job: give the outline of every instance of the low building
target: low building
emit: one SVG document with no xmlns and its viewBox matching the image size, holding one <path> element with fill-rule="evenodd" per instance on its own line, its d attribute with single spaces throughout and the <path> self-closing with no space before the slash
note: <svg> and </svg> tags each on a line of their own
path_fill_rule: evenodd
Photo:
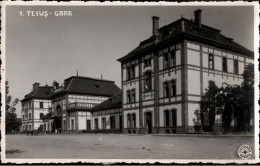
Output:
<svg viewBox="0 0 260 166">
<path fill-rule="evenodd" d="M 122 93 L 120 90 L 118 93 L 96 106 L 92 109 L 92 120 L 94 123 L 93 129 L 90 131 L 85 131 L 88 132 L 93 132 L 108 133 L 121 133 L 122 131 L 123 126 L 122 109 Z M 87 129 L 90 130 L 90 128 Z"/>
</svg>

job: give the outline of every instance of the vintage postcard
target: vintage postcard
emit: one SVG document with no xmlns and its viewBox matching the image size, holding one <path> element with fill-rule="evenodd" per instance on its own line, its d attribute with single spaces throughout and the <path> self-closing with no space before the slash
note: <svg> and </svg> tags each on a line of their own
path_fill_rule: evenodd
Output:
<svg viewBox="0 0 260 166">
<path fill-rule="evenodd" d="M 1 77 L 2 110 L 1 123 L 1 159 L 3 163 L 71 163 L 76 162 L 99 163 L 191 163 L 201 162 L 226 163 L 259 163 L 259 87 L 258 54 L 259 40 L 259 4 L 255 2 L 168 3 L 164 2 L 143 3 L 125 2 L 64 2 L 21 2 L 2 2 L 1 15 Z"/>
</svg>

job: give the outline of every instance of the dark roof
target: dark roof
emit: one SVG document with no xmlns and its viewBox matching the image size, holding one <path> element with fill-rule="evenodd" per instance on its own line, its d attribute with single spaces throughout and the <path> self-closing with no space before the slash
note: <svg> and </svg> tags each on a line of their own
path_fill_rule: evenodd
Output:
<svg viewBox="0 0 260 166">
<path fill-rule="evenodd" d="M 119 90 L 120 92 L 120 88 L 116 86 L 114 81 L 105 80 L 101 79 L 97 79 L 88 77 L 76 76 L 72 76 L 72 77 L 65 79 L 63 90 L 57 92 L 52 95 L 53 96 L 62 93 L 81 94 L 89 95 L 102 96 L 106 96 L 110 97 L 117 93 Z"/>
<path fill-rule="evenodd" d="M 185 38 L 189 40 L 195 41 L 216 47 L 232 51 L 238 53 L 246 55 L 250 57 L 253 57 L 253 52 L 237 43 L 233 41 L 233 39 L 226 37 L 219 32 L 221 32 L 220 30 L 201 24 L 201 28 L 197 28 L 197 24 L 194 21 L 183 18 L 180 19 L 165 26 L 160 28 L 159 31 L 159 38 L 158 47 L 164 43 L 171 41 L 177 41 Z M 122 61 L 135 57 L 139 53 L 145 50 L 149 50 L 149 48 L 154 47 L 156 37 L 152 36 L 147 39 L 141 42 L 140 42 L 139 46 L 134 49 L 126 55 L 125 56 L 118 59 L 118 61 L 122 62 Z M 147 44 L 150 46 L 146 47 L 142 47 Z"/>
<path fill-rule="evenodd" d="M 93 108 L 92 110 L 95 111 L 107 109 L 118 108 L 122 108 L 122 91 L 119 91 L 119 92 L 115 94 L 115 95 L 101 103 Z"/>
<path fill-rule="evenodd" d="M 28 94 L 23 97 L 25 98 L 21 100 L 21 102 L 31 99 L 50 99 L 50 96 L 52 92 L 52 88 L 54 87 L 50 86 L 47 86 L 47 85 L 45 86 L 41 86 L 35 90 L 34 90 Z"/>
</svg>

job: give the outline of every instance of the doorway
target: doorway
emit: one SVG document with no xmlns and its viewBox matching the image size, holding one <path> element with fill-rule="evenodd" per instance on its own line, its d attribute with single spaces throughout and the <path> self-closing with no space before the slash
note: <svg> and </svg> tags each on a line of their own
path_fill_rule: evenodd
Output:
<svg viewBox="0 0 260 166">
<path fill-rule="evenodd" d="M 147 112 L 146 114 L 145 112 L 145 117 L 146 125 L 148 133 L 149 134 L 153 133 L 152 132 L 152 113 L 151 112 Z"/>
</svg>

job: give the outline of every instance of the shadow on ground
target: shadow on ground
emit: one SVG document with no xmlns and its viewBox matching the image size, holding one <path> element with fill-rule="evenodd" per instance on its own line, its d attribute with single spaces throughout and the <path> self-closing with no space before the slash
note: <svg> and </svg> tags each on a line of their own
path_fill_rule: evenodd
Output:
<svg viewBox="0 0 260 166">
<path fill-rule="evenodd" d="M 6 150 L 6 154 L 10 154 L 19 153 L 25 152 L 18 149 L 12 149 L 10 150 Z"/>
</svg>

